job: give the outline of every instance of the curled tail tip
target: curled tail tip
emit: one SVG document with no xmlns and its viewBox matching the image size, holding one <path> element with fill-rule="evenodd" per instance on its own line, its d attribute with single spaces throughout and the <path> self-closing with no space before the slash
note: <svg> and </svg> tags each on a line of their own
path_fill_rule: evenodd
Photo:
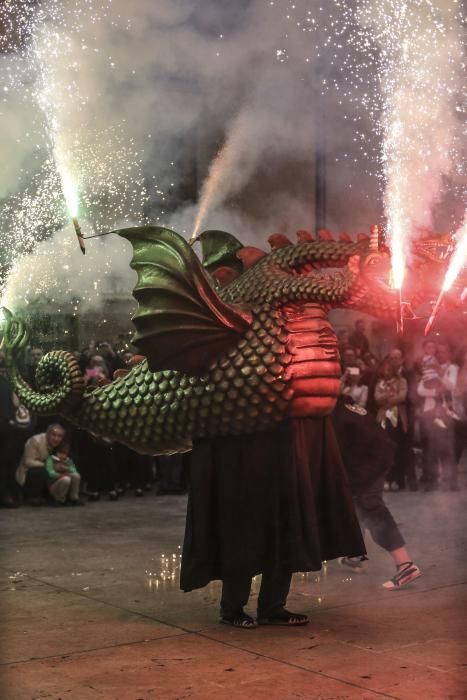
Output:
<svg viewBox="0 0 467 700">
<path fill-rule="evenodd" d="M 6 307 L 0 307 L 0 312 L 3 317 L 2 330 L 2 338 L 1 347 L 7 354 L 11 354 L 23 347 L 26 343 L 29 337 L 29 331 L 24 321 L 20 318 L 16 316 Z"/>
</svg>

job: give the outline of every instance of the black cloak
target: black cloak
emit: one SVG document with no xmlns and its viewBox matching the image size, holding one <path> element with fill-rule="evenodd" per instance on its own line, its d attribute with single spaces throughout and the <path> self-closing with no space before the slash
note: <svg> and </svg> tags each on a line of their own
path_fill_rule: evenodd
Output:
<svg viewBox="0 0 467 700">
<path fill-rule="evenodd" d="M 330 418 L 294 418 L 283 423 L 273 430 L 238 436 L 227 436 L 198 440 L 193 448 L 188 507 L 181 573 L 181 589 L 187 591 L 205 586 L 211 580 L 235 577 L 252 577 L 260 573 L 290 572 L 320 570 L 323 561 L 343 556 L 365 555 L 365 547 L 353 504 L 349 485 Z"/>
</svg>

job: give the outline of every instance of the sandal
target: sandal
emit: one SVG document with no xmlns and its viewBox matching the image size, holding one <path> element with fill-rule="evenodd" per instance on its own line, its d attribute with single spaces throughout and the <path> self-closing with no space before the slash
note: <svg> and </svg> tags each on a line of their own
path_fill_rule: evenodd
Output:
<svg viewBox="0 0 467 700">
<path fill-rule="evenodd" d="M 257 627 L 256 621 L 252 617 L 242 611 L 241 613 L 235 616 L 226 616 L 224 615 L 219 618 L 219 623 L 224 624 L 245 629 L 252 629 Z"/>
<path fill-rule="evenodd" d="M 284 609 L 278 613 L 267 618 L 258 618 L 258 625 L 284 626 L 302 626 L 309 623 L 309 619 L 307 615 L 291 612 L 285 609 Z"/>
</svg>

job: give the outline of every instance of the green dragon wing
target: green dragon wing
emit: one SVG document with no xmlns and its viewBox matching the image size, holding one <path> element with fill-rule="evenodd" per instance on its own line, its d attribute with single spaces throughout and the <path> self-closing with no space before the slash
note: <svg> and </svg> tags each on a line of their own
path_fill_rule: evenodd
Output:
<svg viewBox="0 0 467 700">
<path fill-rule="evenodd" d="M 231 234 L 220 230 L 205 230 L 198 237 L 202 247 L 203 266 L 210 272 L 221 266 L 226 266 L 239 273 L 243 272 L 243 266 L 241 260 L 237 257 L 236 253 L 244 247 L 242 243 Z"/>
<path fill-rule="evenodd" d="M 175 232 L 161 227 L 146 226 L 120 230 L 119 235 L 129 240 L 133 247 L 133 258 L 130 266 L 138 273 L 138 281 L 133 294 L 139 306 L 133 319 L 137 332 L 133 339 L 134 344 L 147 357 L 150 370 L 174 369 L 185 373 L 196 374 L 206 369 L 214 358 L 231 347 L 250 326 L 252 317 L 246 308 L 222 301 L 214 289 L 200 261 L 185 240 Z"/>
</svg>

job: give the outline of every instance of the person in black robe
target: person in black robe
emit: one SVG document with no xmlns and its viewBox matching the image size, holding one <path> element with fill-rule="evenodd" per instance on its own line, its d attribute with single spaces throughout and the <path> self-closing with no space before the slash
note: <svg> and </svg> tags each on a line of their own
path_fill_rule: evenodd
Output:
<svg viewBox="0 0 467 700">
<path fill-rule="evenodd" d="M 365 554 L 363 539 L 353 506 L 351 493 L 330 418 L 292 418 L 272 430 L 237 436 L 227 436 L 198 440 L 193 446 L 187 519 L 180 582 L 182 590 L 188 591 L 205 586 L 211 580 L 219 579 L 223 582 L 220 622 L 248 628 L 256 626 L 255 621 L 242 610 L 248 601 L 252 577 L 262 573 L 262 581 L 258 599 L 258 624 L 301 625 L 309 621 L 305 615 L 289 612 L 285 607 L 293 572 L 320 570 L 323 561 L 345 556 L 359 557 Z"/>
</svg>

